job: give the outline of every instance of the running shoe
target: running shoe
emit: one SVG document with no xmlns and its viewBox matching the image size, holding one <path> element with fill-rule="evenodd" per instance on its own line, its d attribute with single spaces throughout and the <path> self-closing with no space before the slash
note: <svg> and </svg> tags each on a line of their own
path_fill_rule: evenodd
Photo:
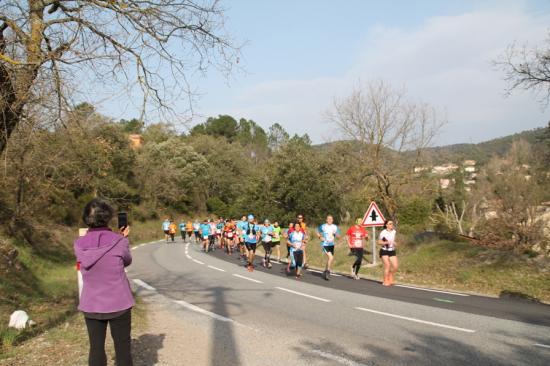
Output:
<svg viewBox="0 0 550 366">
<path fill-rule="evenodd" d="M 327 282 L 328 281 L 330 280 L 329 275 L 330 277 L 330 272 L 327 270 L 325 270 L 324 273 L 324 278 Z"/>
</svg>

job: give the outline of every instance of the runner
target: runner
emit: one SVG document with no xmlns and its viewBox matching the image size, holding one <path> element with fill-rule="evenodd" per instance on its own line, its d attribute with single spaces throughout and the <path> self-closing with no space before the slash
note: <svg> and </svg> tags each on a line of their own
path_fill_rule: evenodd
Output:
<svg viewBox="0 0 550 366">
<path fill-rule="evenodd" d="M 216 228 L 216 224 L 213 219 L 209 219 L 208 221 L 210 226 L 209 239 L 209 251 L 214 251 L 215 249 Z"/>
<path fill-rule="evenodd" d="M 262 262 L 262 266 L 267 268 L 271 268 L 272 266 L 270 261 L 272 246 L 273 227 L 267 218 L 264 223 L 260 228 L 261 240 L 265 253 Z"/>
<path fill-rule="evenodd" d="M 177 232 L 177 227 L 176 223 L 172 220 L 170 220 L 169 231 L 169 235 L 171 239 L 172 242 L 175 242 L 175 236 Z"/>
<path fill-rule="evenodd" d="M 305 237 L 303 249 L 303 266 L 306 270 L 308 268 L 307 255 L 307 244 L 309 240 L 309 237 L 306 222 L 305 224 L 304 216 L 300 213 L 297 217 L 297 221 L 299 225 L 303 231 L 305 235 Z"/>
<path fill-rule="evenodd" d="M 170 233 L 169 232 L 170 224 L 170 220 L 167 218 L 166 217 L 162 224 L 162 229 L 165 235 L 165 238 L 166 242 L 169 242 Z"/>
<path fill-rule="evenodd" d="M 225 226 L 225 222 L 223 218 L 221 217 L 220 217 L 216 225 L 216 238 L 217 244 L 220 249 L 223 249 L 223 243 L 224 245 L 223 236 L 223 231 Z"/>
<path fill-rule="evenodd" d="M 287 273 L 290 273 L 291 268 L 295 268 L 296 279 L 300 279 L 302 275 L 303 259 L 303 247 L 305 243 L 306 236 L 303 230 L 300 228 L 299 223 L 296 223 L 295 228 L 290 234 L 287 241 L 290 246 L 290 259 L 289 263 L 287 267 Z"/>
<path fill-rule="evenodd" d="M 283 235 L 286 240 L 287 246 L 286 244 L 287 249 L 287 253 L 286 257 L 287 261 L 287 268 L 289 268 L 290 262 L 290 250 L 291 246 L 288 240 L 293 230 L 294 232 L 294 223 L 292 222 L 290 222 L 288 228 L 289 229 L 286 229 Z"/>
<path fill-rule="evenodd" d="M 195 242 L 200 243 L 201 239 L 200 238 L 199 229 L 200 231 L 200 225 L 201 225 L 198 220 L 195 220 L 193 224 L 193 231 Z"/>
<path fill-rule="evenodd" d="M 361 279 L 358 274 L 360 269 L 363 257 L 363 241 L 368 239 L 368 234 L 366 230 L 361 225 L 362 219 L 356 219 L 356 224 L 348 229 L 346 235 L 349 248 L 352 253 L 355 257 L 355 261 L 351 268 L 351 277 L 357 280 Z"/>
<path fill-rule="evenodd" d="M 227 223 L 224 228 L 224 237 L 226 252 L 227 254 L 232 255 L 234 250 L 236 234 L 236 228 L 235 223 L 233 219 L 230 219 Z"/>
<path fill-rule="evenodd" d="M 247 257 L 246 252 L 246 248 L 244 244 L 245 242 L 245 228 L 247 224 L 247 220 L 246 216 L 243 216 L 240 221 L 238 221 L 236 226 L 237 228 L 238 239 L 238 243 L 240 255 L 240 259 L 244 262 L 245 262 Z"/>
<path fill-rule="evenodd" d="M 272 248 L 275 248 L 277 253 L 277 261 L 280 262 L 281 260 L 280 248 L 280 244 L 282 233 L 282 229 L 279 225 L 278 221 L 273 222 L 273 229 L 272 244 Z"/>
<path fill-rule="evenodd" d="M 384 273 L 383 286 L 390 286 L 394 284 L 394 275 L 397 271 L 398 267 L 398 260 L 396 254 L 396 250 L 397 244 L 395 240 L 396 232 L 393 220 L 387 220 L 384 225 L 384 230 L 380 234 L 378 244 L 383 246 L 381 247 L 379 254 L 382 260 L 384 268 Z"/>
<path fill-rule="evenodd" d="M 210 232 L 211 228 L 208 219 L 205 219 L 203 223 L 200 226 L 199 232 L 201 237 L 203 246 L 203 251 L 208 253 L 209 243 Z"/>
<path fill-rule="evenodd" d="M 253 263 L 257 244 L 260 234 L 260 227 L 256 224 L 254 216 L 250 214 L 247 222 L 244 226 L 245 236 L 245 245 L 247 253 L 247 268 L 251 273 L 254 269 L 254 265 Z"/>
<path fill-rule="evenodd" d="M 187 237 L 187 241 L 190 242 L 191 238 L 192 237 L 194 228 L 193 227 L 193 223 L 190 221 L 192 220 L 188 220 L 185 226 L 186 235 Z"/>
<path fill-rule="evenodd" d="M 335 240 L 340 234 L 338 227 L 333 223 L 333 218 L 330 214 L 326 219 L 326 223 L 321 225 L 318 229 L 317 235 L 320 240 L 321 238 L 321 244 L 324 254 L 327 255 L 327 262 L 326 267 L 324 273 L 324 279 L 328 281 L 332 270 L 332 265 L 334 260 L 334 256 Z"/>
<path fill-rule="evenodd" d="M 185 234 L 186 236 L 185 225 L 186 225 L 183 218 L 182 219 L 178 226 L 179 226 L 180 233 L 181 235 L 182 241 L 185 241 Z"/>
</svg>

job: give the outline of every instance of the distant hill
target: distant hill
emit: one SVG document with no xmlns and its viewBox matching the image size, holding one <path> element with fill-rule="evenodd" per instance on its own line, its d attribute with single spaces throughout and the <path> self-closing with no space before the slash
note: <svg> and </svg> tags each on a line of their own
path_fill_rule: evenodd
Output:
<svg viewBox="0 0 550 366">
<path fill-rule="evenodd" d="M 529 130 L 503 137 L 475 144 L 465 143 L 429 148 L 427 151 L 432 158 L 433 163 L 439 164 L 451 161 L 454 162 L 459 162 L 465 159 L 471 159 L 475 160 L 480 164 L 485 164 L 493 155 L 502 156 L 508 151 L 515 140 L 523 139 L 531 144 L 536 145 L 543 140 L 546 128 L 536 128 L 538 129 Z"/>
<path fill-rule="evenodd" d="M 536 128 L 538 129 L 529 130 L 503 137 L 475 144 L 471 143 L 464 143 L 428 148 L 427 154 L 432 164 L 441 164 L 449 162 L 460 162 L 467 159 L 471 159 L 475 160 L 480 164 L 486 164 L 493 155 L 502 156 L 508 151 L 515 140 L 523 139 L 534 145 L 540 144 L 544 137 L 545 132 L 547 128 Z M 322 151 L 344 144 L 349 148 L 354 149 L 360 149 L 360 144 L 350 141 L 336 141 L 334 142 L 326 143 L 315 145 L 316 148 Z"/>
</svg>

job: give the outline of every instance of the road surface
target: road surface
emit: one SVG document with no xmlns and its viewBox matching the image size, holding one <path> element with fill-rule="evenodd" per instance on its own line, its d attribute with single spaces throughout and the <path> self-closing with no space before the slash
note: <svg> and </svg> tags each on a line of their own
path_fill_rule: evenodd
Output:
<svg viewBox="0 0 550 366">
<path fill-rule="evenodd" d="M 159 242 L 137 247 L 133 250 L 134 262 L 127 272 L 143 298 L 167 302 L 172 315 L 185 324 L 192 324 L 184 334 L 162 334 L 166 338 L 177 337 L 179 353 L 176 364 L 209 365 L 431 365 L 550 365 L 550 306 L 511 299 L 497 299 L 460 293 L 398 286 L 386 288 L 374 281 L 365 280 L 355 281 L 344 276 L 334 277 L 327 283 L 318 272 L 306 272 L 300 281 L 285 275 L 281 265 L 248 273 L 236 257 L 229 257 L 220 251 L 207 254 L 200 252 L 198 245 L 180 242 L 175 244 Z M 199 341 L 201 336 L 207 340 Z"/>
</svg>

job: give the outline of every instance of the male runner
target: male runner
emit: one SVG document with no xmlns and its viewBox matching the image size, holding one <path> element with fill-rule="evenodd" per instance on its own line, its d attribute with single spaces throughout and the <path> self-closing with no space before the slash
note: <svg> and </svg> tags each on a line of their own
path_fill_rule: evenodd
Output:
<svg viewBox="0 0 550 366">
<path fill-rule="evenodd" d="M 324 273 L 324 279 L 328 281 L 331 273 L 334 259 L 335 240 L 340 234 L 338 227 L 333 223 L 333 218 L 330 214 L 326 219 L 326 223 L 321 225 L 318 229 L 317 234 L 318 238 L 321 239 L 321 244 L 324 254 L 327 255 L 327 262 L 326 267 Z"/>
<path fill-rule="evenodd" d="M 264 223 L 260 228 L 261 241 L 265 252 L 264 257 L 262 260 L 262 266 L 267 268 L 271 268 L 272 266 L 270 261 L 272 246 L 273 227 L 267 218 Z"/>
<path fill-rule="evenodd" d="M 184 219 L 182 219 L 178 226 L 179 226 L 180 233 L 181 235 L 182 241 L 185 241 L 185 234 L 186 236 L 185 228 L 185 224 Z"/>
<path fill-rule="evenodd" d="M 358 218 L 355 225 L 349 228 L 346 234 L 347 238 L 348 245 L 352 254 L 355 256 L 355 261 L 351 268 L 351 277 L 354 279 L 359 280 L 360 278 L 358 274 L 361 266 L 364 252 L 363 244 L 364 240 L 368 239 L 368 234 L 364 227 L 361 225 L 362 219 Z"/>
<path fill-rule="evenodd" d="M 188 220 L 186 223 L 185 228 L 188 242 L 190 242 L 193 232 L 193 224 L 191 220 Z"/>
<path fill-rule="evenodd" d="M 236 234 L 236 227 L 233 219 L 230 219 L 226 224 L 224 228 L 224 237 L 226 252 L 227 254 L 232 255 L 234 250 Z"/>
<path fill-rule="evenodd" d="M 244 228 L 247 224 L 247 220 L 246 216 L 243 216 L 240 221 L 238 221 L 236 225 L 237 229 L 238 239 L 238 243 L 240 254 L 240 259 L 245 262 L 247 257 L 246 252 L 246 248 L 244 244 L 245 242 L 245 236 L 246 234 Z"/>
<path fill-rule="evenodd" d="M 256 224 L 254 216 L 251 213 L 247 218 L 247 222 L 243 227 L 245 234 L 245 245 L 247 253 L 247 268 L 251 273 L 254 269 L 254 265 L 253 265 L 257 243 L 259 239 L 260 235 L 260 227 Z"/>
<path fill-rule="evenodd" d="M 195 242 L 200 242 L 201 240 L 199 236 L 200 224 L 198 220 L 195 220 L 193 224 L 193 231 Z"/>
<path fill-rule="evenodd" d="M 208 219 L 205 219 L 201 225 L 199 231 L 201 239 L 202 239 L 203 247 L 204 252 L 208 252 L 209 246 L 209 240 L 211 227 L 208 221 Z"/>
</svg>

